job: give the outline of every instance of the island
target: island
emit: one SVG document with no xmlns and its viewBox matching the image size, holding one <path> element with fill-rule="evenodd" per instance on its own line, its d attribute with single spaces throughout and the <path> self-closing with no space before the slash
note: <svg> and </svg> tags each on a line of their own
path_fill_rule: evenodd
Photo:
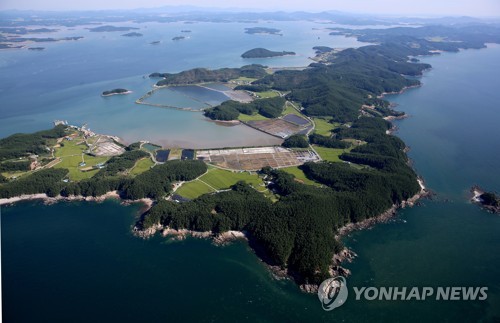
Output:
<svg viewBox="0 0 500 323">
<path fill-rule="evenodd" d="M 160 41 L 154 41 L 149 44 L 153 45 L 157 45 L 160 44 Z"/>
<path fill-rule="evenodd" d="M 120 27 L 109 25 L 103 25 L 105 26 L 100 26 L 92 28 L 86 28 L 91 32 L 111 32 L 124 31 L 137 30 L 140 28 L 134 27 Z"/>
<path fill-rule="evenodd" d="M 132 93 L 132 91 L 126 89 L 120 88 L 115 89 L 102 92 L 101 96 L 104 96 L 121 95 Z"/>
<path fill-rule="evenodd" d="M 470 189 L 474 196 L 471 199 L 472 202 L 481 205 L 485 209 L 493 213 L 500 214 L 500 195 L 493 192 L 488 192 L 484 190 L 478 186 L 474 186 Z"/>
<path fill-rule="evenodd" d="M 278 52 L 280 51 L 273 51 L 263 48 L 255 48 L 250 50 L 249 50 L 242 54 L 241 57 L 244 58 L 267 58 L 283 56 L 290 55 L 295 55 L 295 52 L 284 51 Z"/>
<path fill-rule="evenodd" d="M 125 34 L 124 34 L 120 36 L 129 37 L 142 37 L 143 35 L 143 34 L 136 32 L 132 32 Z"/>
<path fill-rule="evenodd" d="M 28 50 L 37 51 L 41 51 L 45 49 L 44 47 L 29 47 Z"/>
<path fill-rule="evenodd" d="M 182 36 L 177 36 L 172 38 L 173 41 L 177 41 L 186 39 L 186 37 Z"/>
<path fill-rule="evenodd" d="M 189 30 L 181 30 L 182 33 L 190 33 L 193 31 Z"/>
<path fill-rule="evenodd" d="M 261 27 L 248 27 L 250 28 L 245 28 L 245 33 L 250 34 L 262 34 L 277 35 L 282 36 L 281 31 L 281 30 L 273 28 Z"/>
</svg>

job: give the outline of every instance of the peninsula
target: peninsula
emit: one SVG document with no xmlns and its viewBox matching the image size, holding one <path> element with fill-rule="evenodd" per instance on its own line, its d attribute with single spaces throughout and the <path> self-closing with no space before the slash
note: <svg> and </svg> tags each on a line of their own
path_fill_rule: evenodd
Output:
<svg viewBox="0 0 500 323">
<path fill-rule="evenodd" d="M 194 84 L 206 82 L 228 82 L 256 96 L 250 103 L 227 101 L 204 112 L 212 120 L 238 121 L 285 139 L 283 146 L 228 149 L 211 149 L 178 153 L 175 160 L 165 149 L 148 150 L 142 142 L 117 149 L 120 153 L 96 165 L 91 176 L 83 178 L 84 170 L 73 171 L 73 178 L 69 179 L 70 169 L 52 166 L 51 150 L 74 149 L 75 139 L 83 145 L 82 154 L 91 155 L 97 140 L 89 140 L 86 131 L 59 124 L 54 129 L 29 135 L 19 134 L 0 140 L 0 164 L 7 169 L 26 168 L 35 154 L 44 155 L 44 169 L 24 175 L 18 179 L 0 177 L 0 198 L 43 193 L 49 196 L 99 196 L 114 190 L 121 198 L 133 200 L 148 198 L 157 202 L 136 221 L 136 234 L 147 237 L 161 229 L 165 234 L 186 230 L 216 236 L 229 231 L 244 232 L 260 257 L 270 265 L 291 277 L 307 291 L 313 291 L 324 278 L 347 273 L 331 260 L 345 249 L 338 237 L 346 226 L 363 223 L 393 213 L 396 208 L 412 204 L 426 192 L 405 152 L 407 148 L 404 142 L 391 134 L 391 118 L 400 115 L 383 96 L 388 93 L 398 93 L 407 88 L 421 85 L 417 77 L 431 65 L 409 60 L 414 56 L 434 54 L 438 51 L 457 51 L 463 48 L 483 48 L 486 42 L 500 42 L 499 30 L 486 28 L 479 33 L 467 27 L 424 27 L 375 30 L 344 30 L 338 31 L 377 44 L 331 52 L 304 69 L 271 71 L 260 64 L 213 70 L 201 68 L 175 73 L 151 73 L 150 78 L 161 78 L 155 86 Z M 496 196 L 480 194 L 490 204 L 499 203 Z M 451 41 L 432 42 L 427 39 L 437 34 Z M 16 164 L 21 157 L 25 164 Z"/>
<path fill-rule="evenodd" d="M 297 54 L 295 52 L 287 51 L 273 51 L 263 48 L 256 48 L 249 50 L 242 54 L 241 57 L 244 58 L 266 58 L 284 56 L 289 55 L 293 55 Z"/>
</svg>

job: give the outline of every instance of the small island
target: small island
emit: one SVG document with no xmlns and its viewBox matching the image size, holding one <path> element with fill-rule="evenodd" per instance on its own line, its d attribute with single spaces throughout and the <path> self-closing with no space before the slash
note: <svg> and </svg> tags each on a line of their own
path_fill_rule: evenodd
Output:
<svg viewBox="0 0 500 323">
<path fill-rule="evenodd" d="M 101 96 L 103 96 L 122 95 L 131 93 L 133 92 L 126 89 L 120 88 L 119 88 L 111 90 L 102 92 Z"/>
<path fill-rule="evenodd" d="M 492 192 L 487 192 L 482 189 L 478 186 L 474 186 L 470 189 L 473 194 L 471 201 L 480 205 L 487 210 L 495 213 L 500 214 L 500 196 Z"/>
<path fill-rule="evenodd" d="M 177 37 L 173 37 L 172 40 L 175 41 L 183 40 L 187 37 L 181 36 L 175 36 Z"/>
<path fill-rule="evenodd" d="M 41 51 L 45 49 L 44 47 L 29 47 L 28 50 L 37 51 Z"/>
<path fill-rule="evenodd" d="M 154 41 L 149 44 L 154 45 L 160 44 L 160 41 Z"/>
<path fill-rule="evenodd" d="M 91 32 L 107 32 L 124 31 L 137 30 L 140 28 L 132 27 L 118 27 L 110 25 L 103 25 L 105 26 L 101 26 L 92 28 L 86 28 Z"/>
<path fill-rule="evenodd" d="M 281 30 L 273 28 L 261 27 L 251 27 L 249 28 L 245 28 L 245 33 L 250 34 L 264 34 L 277 35 L 282 36 L 281 31 Z"/>
<path fill-rule="evenodd" d="M 182 33 L 190 33 L 193 31 L 189 30 L 181 30 Z"/>
<path fill-rule="evenodd" d="M 248 51 L 247 51 L 240 56 L 243 58 L 266 58 L 283 56 L 290 55 L 296 55 L 296 53 L 295 52 L 283 51 L 273 51 L 263 48 L 255 48 Z"/>
<path fill-rule="evenodd" d="M 121 36 L 128 37 L 142 37 L 143 35 L 143 34 L 136 32 L 129 32 L 131 33 L 124 34 Z"/>
</svg>

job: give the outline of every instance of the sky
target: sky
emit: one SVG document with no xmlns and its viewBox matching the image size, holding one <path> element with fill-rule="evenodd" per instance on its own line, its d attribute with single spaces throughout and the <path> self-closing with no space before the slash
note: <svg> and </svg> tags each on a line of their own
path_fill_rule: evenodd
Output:
<svg viewBox="0 0 500 323">
<path fill-rule="evenodd" d="M 88 10 L 121 9 L 151 8 L 165 6 L 173 6 L 186 5 L 206 7 L 235 8 L 248 9 L 252 8 L 271 11 L 278 10 L 292 11 L 301 10 L 311 12 L 334 10 L 356 13 L 420 16 L 424 15 L 433 16 L 458 15 L 477 16 L 500 16 L 500 0 L 389 0 L 272 0 L 231 1 L 223 0 L 133 0 L 70 0 L 66 1 L 56 0 L 0 0 L 0 10 L 12 9 L 33 10 Z"/>
</svg>

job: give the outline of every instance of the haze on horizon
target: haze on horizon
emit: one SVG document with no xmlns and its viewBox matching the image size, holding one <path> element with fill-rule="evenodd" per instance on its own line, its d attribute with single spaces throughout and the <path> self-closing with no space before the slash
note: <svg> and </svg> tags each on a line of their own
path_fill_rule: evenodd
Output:
<svg viewBox="0 0 500 323">
<path fill-rule="evenodd" d="M 194 6 L 208 8 L 219 8 L 236 10 L 283 11 L 301 11 L 316 12 L 334 10 L 353 13 L 384 15 L 429 16 L 459 16 L 463 15 L 470 16 L 496 17 L 500 16 L 500 0 L 477 0 L 472 2 L 468 0 L 421 0 L 412 2 L 397 0 L 355 0 L 351 1 L 339 0 L 312 0 L 307 2 L 294 0 L 289 1 L 281 0 L 276 0 L 271 3 L 267 0 L 255 0 L 251 2 L 243 1 L 231 2 L 229 6 L 226 0 L 212 0 L 209 4 L 204 0 L 145 0 L 138 2 L 134 0 L 79 0 L 62 2 L 58 0 L 1 0 L 0 5 L 0 10 L 18 9 L 23 10 L 49 10 L 53 11 L 125 9 L 152 8 L 170 6 Z"/>
</svg>

